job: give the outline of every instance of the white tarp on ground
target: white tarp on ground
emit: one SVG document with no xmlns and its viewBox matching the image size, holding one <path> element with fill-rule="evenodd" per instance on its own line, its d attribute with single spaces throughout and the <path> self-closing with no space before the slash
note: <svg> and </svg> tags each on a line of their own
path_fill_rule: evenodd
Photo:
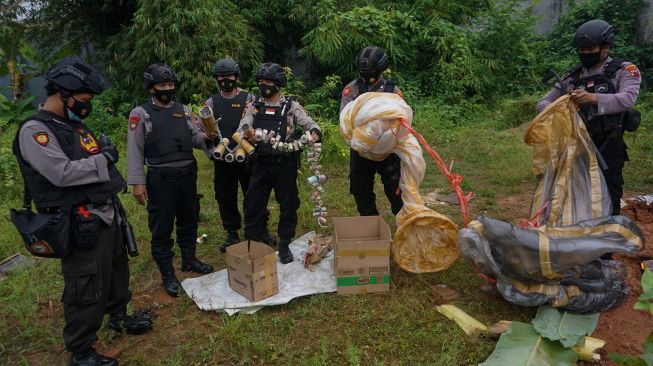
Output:
<svg viewBox="0 0 653 366">
<path fill-rule="evenodd" d="M 201 277 L 185 279 L 181 284 L 185 291 L 195 302 L 200 309 L 223 311 L 230 315 L 240 312 L 248 314 L 252 314 L 265 306 L 285 304 L 294 298 L 309 295 L 336 291 L 336 280 L 334 274 L 334 260 L 333 251 L 326 256 L 323 260 L 314 265 L 315 271 L 311 272 L 304 268 L 302 257 L 308 248 L 308 240 L 316 235 L 315 232 L 309 232 L 291 243 L 290 247 L 295 261 L 285 265 L 277 261 L 277 268 L 279 284 L 279 293 L 273 296 L 257 302 L 252 302 L 234 291 L 229 286 L 227 269 L 216 272 Z"/>
</svg>

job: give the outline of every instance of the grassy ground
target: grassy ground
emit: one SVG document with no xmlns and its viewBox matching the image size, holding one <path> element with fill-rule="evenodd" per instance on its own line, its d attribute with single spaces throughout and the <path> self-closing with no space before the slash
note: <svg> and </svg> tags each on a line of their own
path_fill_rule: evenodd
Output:
<svg viewBox="0 0 653 366">
<path fill-rule="evenodd" d="M 141 255 L 131 261 L 133 301 L 136 305 L 154 307 L 159 315 L 153 332 L 143 336 L 121 336 L 103 329 L 100 333 L 99 351 L 119 353 L 121 364 L 190 365 L 261 364 L 338 365 L 342 364 L 437 365 L 463 365 L 479 363 L 490 354 L 496 342 L 490 339 L 468 339 L 458 327 L 435 311 L 428 284 L 445 283 L 459 291 L 462 296 L 454 303 L 487 325 L 502 319 L 529 320 L 535 312 L 484 295 L 478 289 L 483 283 L 473 272 L 467 261 L 461 259 L 449 270 L 439 273 L 414 275 L 393 266 L 391 292 L 383 295 L 342 297 L 326 294 L 296 299 L 287 305 L 264 309 L 253 315 L 230 316 L 199 311 L 187 296 L 172 301 L 162 292 L 159 277 L 149 252 L 146 212 L 128 194 L 122 198 L 136 232 Z M 495 217 L 512 221 L 528 209 L 532 178 L 530 172 L 530 150 L 522 141 L 524 122 L 533 117 L 533 98 L 502 102 L 493 113 L 483 109 L 463 112 L 447 109 L 425 102 L 415 104 L 415 126 L 446 160 L 455 159 L 454 169 L 465 177 L 463 189 L 477 193 L 471 208 L 472 216 L 484 212 Z M 58 260 L 42 260 L 38 265 L 9 276 L 0 286 L 0 364 L 65 364 L 68 359 L 60 337 L 63 322 L 60 298 L 63 285 Z M 208 242 L 198 247 L 198 256 L 221 269 L 225 267 L 224 256 L 217 251 L 223 235 L 212 189 L 212 168 L 210 162 L 197 154 L 200 164 L 199 191 L 203 194 L 200 233 L 208 234 Z M 653 111 L 647 108 L 635 142 L 628 136 L 631 160 L 626 169 L 626 190 L 633 192 L 651 192 L 653 182 Z M 354 200 L 348 193 L 347 158 L 334 155 L 322 163 L 329 178 L 325 200 L 331 216 L 355 216 Z M 0 219 L 0 258 L 23 251 L 19 237 L 5 214 Z M 298 233 L 316 230 L 303 173 L 299 181 L 302 202 Z M 447 191 L 448 182 L 438 174 L 430 161 L 422 192 Z M 1 210 L 19 206 L 18 189 L 6 185 Z M 438 206 L 438 210 L 461 222 L 458 206 Z M 394 224 L 386 199 L 377 197 L 386 221 Z M 278 215 L 278 206 L 272 202 L 270 227 L 274 232 Z M 0 169 L 10 157 L 8 149 L 1 149 Z M 7 133 L 2 138 L 4 147 L 13 135 Z"/>
</svg>

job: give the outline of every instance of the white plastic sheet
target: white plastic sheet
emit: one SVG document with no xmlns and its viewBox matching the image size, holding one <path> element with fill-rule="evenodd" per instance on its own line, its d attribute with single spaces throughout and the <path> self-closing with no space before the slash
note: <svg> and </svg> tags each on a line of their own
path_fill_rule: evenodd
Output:
<svg viewBox="0 0 653 366">
<path fill-rule="evenodd" d="M 269 306 L 285 304 L 291 300 L 298 297 L 321 293 L 336 292 L 336 281 L 334 273 L 334 260 L 333 251 L 321 261 L 315 264 L 315 271 L 311 272 L 304 268 L 302 257 L 308 248 L 308 240 L 316 235 L 315 232 L 309 232 L 291 243 L 290 247 L 295 261 L 284 265 L 277 261 L 277 268 L 279 284 L 279 293 L 273 296 L 257 302 L 252 302 L 236 292 L 229 287 L 227 270 L 226 269 L 201 277 L 185 279 L 181 284 L 185 291 L 195 302 L 200 309 L 210 311 L 222 311 L 230 315 L 237 313 L 253 314 L 264 306 Z"/>
</svg>

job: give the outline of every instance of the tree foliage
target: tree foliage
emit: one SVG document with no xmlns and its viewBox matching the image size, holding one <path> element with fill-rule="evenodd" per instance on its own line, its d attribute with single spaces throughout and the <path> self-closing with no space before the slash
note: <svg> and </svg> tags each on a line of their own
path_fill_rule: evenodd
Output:
<svg viewBox="0 0 653 366">
<path fill-rule="evenodd" d="M 157 62 L 167 63 L 175 69 L 179 81 L 178 94 L 182 100 L 187 100 L 192 94 L 216 89 L 211 73 L 211 67 L 219 58 L 228 56 L 237 60 L 244 71 L 250 70 L 258 64 L 263 56 L 260 37 L 240 14 L 237 7 L 229 1 L 216 2 L 205 0 L 179 1 L 142 1 L 138 2 L 138 8 L 133 17 L 133 23 L 117 35 L 113 37 L 108 47 L 112 54 L 110 61 L 109 74 L 125 92 L 128 98 L 137 99 L 145 94 L 143 88 L 143 70 L 150 64 Z"/>
</svg>

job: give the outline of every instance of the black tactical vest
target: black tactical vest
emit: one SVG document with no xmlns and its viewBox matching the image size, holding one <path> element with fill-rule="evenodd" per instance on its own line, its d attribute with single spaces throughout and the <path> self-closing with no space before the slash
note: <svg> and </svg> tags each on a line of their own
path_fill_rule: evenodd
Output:
<svg viewBox="0 0 653 366">
<path fill-rule="evenodd" d="M 238 95 L 233 98 L 225 98 L 220 94 L 212 95 L 213 110 L 214 116 L 218 122 L 218 127 L 223 138 L 228 138 L 230 141 L 230 148 L 235 147 L 236 143 L 230 138 L 238 128 L 249 94 L 248 92 L 241 91 Z"/>
<path fill-rule="evenodd" d="M 108 171 L 110 180 L 106 182 L 96 183 L 66 187 L 57 187 L 27 163 L 20 154 L 19 137 L 20 127 L 13 141 L 13 152 L 17 158 L 22 175 L 30 195 L 39 211 L 50 208 L 65 207 L 71 207 L 81 204 L 105 204 L 107 200 L 124 189 L 126 183 L 115 166 L 109 164 Z M 99 142 L 85 124 L 66 120 L 54 114 L 42 110 L 25 121 L 35 120 L 43 122 L 49 128 L 65 154 L 71 161 L 84 159 L 101 152 L 101 147 Z"/>
<path fill-rule="evenodd" d="M 144 154 L 148 164 L 157 165 L 177 161 L 194 159 L 193 152 L 191 131 L 188 127 L 187 118 L 182 104 L 175 102 L 173 106 L 169 108 L 161 108 L 154 106 L 150 101 L 141 105 L 149 115 L 152 123 L 152 130 L 146 136 Z"/>
<path fill-rule="evenodd" d="M 374 90 L 369 90 L 363 79 L 358 78 L 356 82 L 357 88 L 359 93 L 356 97 L 361 95 L 366 92 L 377 92 L 394 93 L 395 87 L 395 82 L 391 80 L 384 80 L 376 86 Z"/>
<path fill-rule="evenodd" d="M 617 91 L 614 82 L 614 78 L 617 71 L 622 68 L 624 60 L 618 59 L 612 59 L 605 67 L 603 73 L 586 77 L 582 74 L 583 67 L 575 66 L 569 73 L 570 82 L 574 85 L 574 89 L 583 89 L 590 93 L 605 94 L 615 94 Z M 621 127 L 624 112 L 616 114 L 593 116 L 589 123 L 588 130 L 590 134 L 595 141 L 604 139 L 612 132 Z M 591 106 L 586 104 L 580 107 L 580 112 L 587 116 L 590 110 Z"/>
<path fill-rule="evenodd" d="M 262 100 L 257 100 L 253 105 L 253 128 L 264 130 L 273 131 L 281 137 L 281 142 L 286 142 L 287 132 L 287 119 L 293 102 L 291 98 L 286 98 L 285 101 L 278 106 L 266 106 Z M 284 154 L 276 149 L 272 149 L 271 144 L 260 141 L 256 145 L 256 152 L 258 156 L 279 155 Z"/>
</svg>

